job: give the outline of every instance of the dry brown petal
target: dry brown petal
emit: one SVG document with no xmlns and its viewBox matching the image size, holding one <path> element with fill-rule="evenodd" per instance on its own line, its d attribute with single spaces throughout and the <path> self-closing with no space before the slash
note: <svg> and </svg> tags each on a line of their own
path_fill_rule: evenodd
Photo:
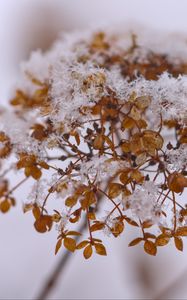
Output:
<svg viewBox="0 0 187 300">
<path fill-rule="evenodd" d="M 131 178 L 137 182 L 138 183 L 143 183 L 144 179 L 144 177 L 142 173 L 137 169 L 136 169 L 132 171 L 131 174 Z"/>
<path fill-rule="evenodd" d="M 8 190 L 8 182 L 5 178 L 4 180 L 0 181 L 0 197 L 2 197 Z"/>
<path fill-rule="evenodd" d="M 156 245 L 159 246 L 164 246 L 168 244 L 170 240 L 170 237 L 172 236 L 162 233 L 164 234 L 160 234 L 156 239 Z"/>
<path fill-rule="evenodd" d="M 130 170 L 126 170 L 126 171 L 121 172 L 119 178 L 122 184 L 123 183 L 125 185 L 126 185 L 131 182 L 130 174 Z"/>
<path fill-rule="evenodd" d="M 144 244 L 144 248 L 145 252 L 149 254 L 150 255 L 151 255 L 155 256 L 157 252 L 157 248 L 155 243 L 151 241 L 147 240 L 146 240 Z"/>
<path fill-rule="evenodd" d="M 143 144 L 145 148 L 147 151 L 151 151 L 153 149 L 160 150 L 163 146 L 164 141 L 161 135 L 157 132 L 155 132 L 151 130 L 145 130 L 142 138 L 143 140 Z"/>
<path fill-rule="evenodd" d="M 181 238 L 180 237 L 176 237 L 176 235 L 174 238 L 174 242 L 176 247 L 179 251 L 183 251 L 183 242 Z"/>
<path fill-rule="evenodd" d="M 187 187 L 187 178 L 181 174 L 176 172 L 173 173 L 169 175 L 167 181 L 168 179 L 168 186 L 170 190 L 176 193 L 182 193 L 185 187 Z"/>
<path fill-rule="evenodd" d="M 85 241 L 87 240 L 80 242 L 76 247 L 77 251 L 78 250 L 85 248 L 89 243 L 89 241 Z"/>
<path fill-rule="evenodd" d="M 57 242 L 55 250 L 55 256 L 57 254 L 62 245 L 62 239 L 59 239 Z"/>
<path fill-rule="evenodd" d="M 99 136 L 98 134 L 94 140 L 93 144 L 93 148 L 96 149 L 100 150 L 103 149 L 104 143 L 104 136 L 101 134 L 99 134 Z"/>
<path fill-rule="evenodd" d="M 182 226 L 184 227 L 179 227 L 176 231 L 175 236 L 187 236 L 187 226 Z"/>
<path fill-rule="evenodd" d="M 122 221 L 117 221 L 113 227 L 112 226 L 111 231 L 114 236 L 114 237 L 118 237 L 124 230 L 124 222 Z"/>
<path fill-rule="evenodd" d="M 32 127 L 33 131 L 31 136 L 36 139 L 40 141 L 43 141 L 47 136 L 47 132 L 44 126 L 40 124 L 36 124 Z"/>
<path fill-rule="evenodd" d="M 134 246 L 138 244 L 142 241 L 143 241 L 143 238 L 136 238 L 130 242 L 128 246 L 130 247 Z"/>
<path fill-rule="evenodd" d="M 96 243 L 94 244 L 96 252 L 96 253 L 100 255 L 105 256 L 107 255 L 106 249 L 104 245 L 100 243 Z"/>
<path fill-rule="evenodd" d="M 2 146 L 0 148 L 0 158 L 4 158 L 8 156 L 11 152 L 12 148 L 11 143 L 9 138 L 5 133 L 1 131 L 0 134 L 0 143 L 2 143 Z"/>
<path fill-rule="evenodd" d="M 53 222 L 52 219 L 52 217 L 47 215 L 41 215 L 40 218 L 35 221 L 34 226 L 37 231 L 41 233 L 44 233 L 51 230 Z"/>
<path fill-rule="evenodd" d="M 82 198 L 81 201 L 80 201 L 82 209 L 84 210 L 88 208 L 93 204 L 96 203 L 96 199 L 95 195 L 93 191 L 89 191 L 85 192 L 83 200 Z"/>
<path fill-rule="evenodd" d="M 128 142 L 123 142 L 121 146 L 122 151 L 125 153 L 127 153 L 131 151 L 130 143 Z"/>
<path fill-rule="evenodd" d="M 109 48 L 109 44 L 105 41 L 105 33 L 103 32 L 99 32 L 95 34 L 90 46 L 91 50 L 95 50 L 100 51 L 105 50 Z"/>
<path fill-rule="evenodd" d="M 146 162 L 147 158 L 146 152 L 145 152 L 138 154 L 135 161 L 137 165 L 142 165 Z"/>
<path fill-rule="evenodd" d="M 72 206 L 76 205 L 78 199 L 77 196 L 73 196 L 66 198 L 65 203 L 65 205 L 69 207 L 74 207 Z"/>
<path fill-rule="evenodd" d="M 141 113 L 134 105 L 131 110 L 130 115 L 132 118 L 133 119 L 136 121 L 139 121 L 141 118 Z"/>
<path fill-rule="evenodd" d="M 108 189 L 108 196 L 111 198 L 115 198 L 120 195 L 121 191 L 122 193 L 122 188 L 123 186 L 121 184 L 117 183 L 110 183 Z"/>
<path fill-rule="evenodd" d="M 67 237 L 65 237 L 64 240 L 64 245 L 66 249 L 72 252 L 74 252 L 76 248 L 76 241 L 74 239 Z"/>
<path fill-rule="evenodd" d="M 0 211 L 3 213 L 5 213 L 9 211 L 11 206 L 11 204 L 8 199 L 3 200 L 0 204 Z"/>
<path fill-rule="evenodd" d="M 92 247 L 90 244 L 87 246 L 86 247 L 84 250 L 83 254 L 85 259 L 89 259 L 92 255 L 93 252 Z"/>
<path fill-rule="evenodd" d="M 92 225 L 91 228 L 91 232 L 102 230 L 105 226 L 105 224 L 101 222 L 98 221 Z"/>
<path fill-rule="evenodd" d="M 121 127 L 122 130 L 128 129 L 131 129 L 135 127 L 136 125 L 135 120 L 134 122 L 133 118 L 127 116 L 127 118 L 126 116 L 122 122 Z"/>
<path fill-rule="evenodd" d="M 40 208 L 36 205 L 35 204 L 32 210 L 33 216 L 34 216 L 36 220 L 40 218 L 41 215 Z"/>
<path fill-rule="evenodd" d="M 151 102 L 151 98 L 148 96 L 143 96 L 136 98 L 135 103 L 135 105 L 139 108 L 137 109 L 144 110 L 149 106 Z"/>
</svg>

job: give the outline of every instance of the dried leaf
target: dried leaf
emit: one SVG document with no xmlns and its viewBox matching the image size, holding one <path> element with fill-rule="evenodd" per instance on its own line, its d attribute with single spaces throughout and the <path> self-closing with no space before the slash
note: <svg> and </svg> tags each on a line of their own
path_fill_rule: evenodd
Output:
<svg viewBox="0 0 187 300">
<path fill-rule="evenodd" d="M 92 232 L 96 231 L 101 230 L 105 227 L 105 224 L 101 222 L 96 222 L 98 223 L 93 224 L 90 229 L 91 231 Z"/>
<path fill-rule="evenodd" d="M 128 169 L 127 171 L 125 171 L 121 172 L 120 177 L 119 178 L 121 182 L 125 185 L 127 185 L 130 181 L 131 183 L 131 179 L 129 175 L 130 173 Z"/>
<path fill-rule="evenodd" d="M 133 119 L 137 121 L 141 119 L 141 113 L 134 105 L 131 110 L 130 115 Z"/>
<path fill-rule="evenodd" d="M 77 248 L 78 250 L 83 248 L 87 246 L 89 243 L 89 241 L 85 241 L 87 240 L 81 242 L 76 246 L 76 250 Z"/>
<path fill-rule="evenodd" d="M 144 110 L 149 106 L 151 102 L 151 98 L 148 96 L 143 96 L 136 98 L 135 103 L 135 104 L 139 109 Z"/>
<path fill-rule="evenodd" d="M 30 175 L 36 180 L 40 179 L 41 175 L 42 177 L 42 172 L 41 171 L 38 167 L 34 166 L 33 166 L 31 167 L 30 168 Z"/>
<path fill-rule="evenodd" d="M 83 210 L 87 209 L 90 206 L 95 203 L 96 203 L 96 199 L 95 194 L 93 191 L 87 191 L 86 193 L 85 191 L 84 198 L 79 202 L 81 202 L 81 206 Z"/>
<path fill-rule="evenodd" d="M 110 183 L 109 186 L 108 192 L 108 196 L 111 198 L 115 198 L 120 195 L 120 194 L 122 190 L 122 185 L 118 183 Z"/>
<path fill-rule="evenodd" d="M 72 196 L 67 198 L 66 197 L 65 204 L 65 205 L 69 207 L 74 207 L 72 206 L 76 205 L 77 201 L 77 197 L 76 196 Z"/>
<path fill-rule="evenodd" d="M 176 231 L 175 235 L 178 236 L 187 236 L 187 226 L 182 226 L 184 227 L 179 227 Z"/>
<path fill-rule="evenodd" d="M 152 149 L 156 149 L 158 150 L 162 148 L 163 146 L 164 141 L 161 135 L 157 132 L 150 130 L 145 130 L 143 136 L 143 144 L 146 150 L 148 150 L 148 152 L 152 150 Z"/>
<path fill-rule="evenodd" d="M 145 252 L 149 254 L 150 255 L 151 255 L 155 256 L 157 252 L 157 249 L 156 244 L 151 241 L 147 240 L 146 240 L 144 244 L 144 248 Z"/>
<path fill-rule="evenodd" d="M 137 156 L 135 161 L 137 165 L 141 165 L 145 163 L 147 158 L 147 156 L 145 152 L 142 153 Z"/>
<path fill-rule="evenodd" d="M 130 242 L 128 246 L 130 246 L 128 247 L 134 246 L 138 244 L 142 241 L 143 241 L 143 238 L 136 238 Z"/>
<path fill-rule="evenodd" d="M 34 216 L 36 220 L 40 218 L 41 213 L 40 212 L 40 208 L 36 205 L 35 204 L 32 210 L 33 216 Z"/>
<path fill-rule="evenodd" d="M 132 225 L 133 226 L 139 227 L 138 223 L 131 219 L 131 218 L 124 216 L 124 218 L 128 224 Z"/>
<path fill-rule="evenodd" d="M 94 212 L 89 212 L 88 214 L 88 218 L 91 220 L 95 220 L 96 218 L 96 216 Z"/>
<path fill-rule="evenodd" d="M 131 178 L 137 182 L 138 183 L 142 183 L 144 181 L 144 177 L 143 174 L 138 170 L 136 169 L 132 171 L 131 174 Z"/>
<path fill-rule="evenodd" d="M 57 242 L 55 250 L 55 255 L 56 255 L 61 247 L 62 243 L 62 239 L 59 239 Z"/>
<path fill-rule="evenodd" d="M 134 118 L 127 117 L 126 116 L 124 120 L 123 120 L 121 125 L 122 129 L 123 130 L 127 129 L 131 129 L 136 126 L 136 124 L 134 120 L 132 119 Z"/>
<path fill-rule="evenodd" d="M 101 150 L 103 147 L 104 143 L 104 139 L 103 135 L 99 134 L 100 135 L 96 136 L 95 140 L 94 138 L 93 147 L 94 149 Z"/>
<path fill-rule="evenodd" d="M 146 232 L 147 233 L 144 233 L 145 240 L 146 239 L 151 238 L 152 239 L 156 239 L 156 236 L 154 234 Z"/>
<path fill-rule="evenodd" d="M 123 142 L 123 144 L 121 146 L 122 151 L 125 153 L 127 153 L 131 151 L 130 144 L 129 142 Z"/>
<path fill-rule="evenodd" d="M 61 219 L 61 215 L 58 213 L 56 213 L 52 215 L 52 221 L 58 223 Z"/>
<path fill-rule="evenodd" d="M 74 252 L 76 248 L 76 241 L 74 239 L 67 237 L 65 237 L 64 240 L 64 245 L 66 249 L 72 252 Z"/>
<path fill-rule="evenodd" d="M 23 212 L 25 213 L 33 209 L 33 203 L 27 203 L 23 205 Z"/>
<path fill-rule="evenodd" d="M 38 163 L 42 168 L 48 170 L 49 168 L 49 166 L 46 162 L 42 161 Z"/>
<path fill-rule="evenodd" d="M 121 221 L 117 222 L 115 224 L 111 229 L 112 234 L 116 237 L 118 237 L 124 230 L 124 223 Z"/>
<path fill-rule="evenodd" d="M 147 220 L 142 223 L 143 228 L 149 228 L 153 226 L 153 222 L 151 220 Z"/>
<path fill-rule="evenodd" d="M 46 231 L 50 231 L 52 227 L 53 222 L 52 221 L 52 217 L 47 215 L 41 215 L 40 218 L 35 221 L 34 226 L 37 231 L 41 233 L 45 233 Z"/>
<path fill-rule="evenodd" d="M 168 186 L 170 190 L 176 193 L 182 193 L 185 187 L 187 187 L 187 178 L 181 174 L 176 172 L 173 173 L 168 176 Z"/>
<path fill-rule="evenodd" d="M 9 203 L 8 199 L 3 200 L 0 204 L 0 209 L 2 213 L 4 213 L 8 212 L 11 206 L 10 201 Z"/>
<path fill-rule="evenodd" d="M 82 234 L 80 232 L 74 231 L 68 231 L 66 234 L 66 236 L 81 236 Z"/>
<path fill-rule="evenodd" d="M 106 256 L 107 254 L 106 250 L 104 245 L 100 243 L 96 243 L 94 244 L 96 251 L 96 253 L 100 255 Z"/>
<path fill-rule="evenodd" d="M 93 252 L 92 247 L 90 244 L 84 249 L 83 256 L 84 254 L 85 259 L 89 259 L 92 255 Z"/>
<path fill-rule="evenodd" d="M 170 240 L 170 236 L 166 234 L 162 233 L 164 234 L 161 234 L 157 237 L 155 242 L 157 246 L 164 246 L 168 244 Z"/>
<path fill-rule="evenodd" d="M 183 251 L 183 243 L 182 238 L 178 237 L 175 236 L 174 239 L 175 244 L 176 248 L 180 251 Z"/>
</svg>

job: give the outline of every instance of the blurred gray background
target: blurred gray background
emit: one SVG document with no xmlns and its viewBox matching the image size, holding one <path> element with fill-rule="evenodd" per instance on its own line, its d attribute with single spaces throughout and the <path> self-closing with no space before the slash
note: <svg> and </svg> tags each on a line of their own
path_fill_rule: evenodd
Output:
<svg viewBox="0 0 187 300">
<path fill-rule="evenodd" d="M 186 17 L 187 7 L 187 0 L 50 0 L 0 0 L 0 105 L 6 105 L 19 74 L 19 63 L 28 58 L 31 51 L 38 48 L 47 49 L 58 36 L 60 31 L 82 28 L 99 23 L 113 23 L 138 22 L 147 26 L 162 30 L 187 32 L 187 21 Z M 85 261 L 82 257 L 82 253 L 73 254 L 68 266 L 62 273 L 58 284 L 50 295 L 50 299 L 151 299 L 158 295 L 156 299 L 187 299 L 187 287 L 185 283 L 187 279 L 187 245 L 183 253 L 178 253 L 172 244 L 160 250 L 156 258 L 145 255 L 140 246 L 132 249 L 127 248 L 128 242 L 137 234 L 128 227 L 119 239 L 105 238 L 108 245 L 108 254 L 106 258 L 95 256 L 89 261 Z M 33 220 L 30 214 L 23 215 L 22 210 L 22 204 L 26 197 L 26 191 L 17 192 L 18 206 L 5 215 L 0 215 L 0 299 L 33 299 L 38 293 L 61 256 L 62 251 L 55 258 L 54 253 L 54 247 L 56 240 L 56 230 L 42 236 L 33 230 Z"/>
</svg>

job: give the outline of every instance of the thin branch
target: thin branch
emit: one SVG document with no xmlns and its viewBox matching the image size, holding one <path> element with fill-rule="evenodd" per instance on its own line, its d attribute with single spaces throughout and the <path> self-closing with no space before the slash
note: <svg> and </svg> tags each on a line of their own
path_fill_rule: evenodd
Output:
<svg viewBox="0 0 187 300">
<path fill-rule="evenodd" d="M 70 260 L 72 257 L 72 253 L 68 251 L 64 250 L 66 251 L 64 255 L 64 252 L 62 256 L 60 259 L 57 263 L 49 277 L 42 287 L 40 292 L 36 298 L 33 299 L 37 300 L 43 300 L 48 299 L 48 297 L 49 295 L 57 284 L 62 271 L 64 271 L 70 261 Z M 107 190 L 108 184 L 116 177 L 114 176 L 107 181 L 105 186 L 102 192 L 98 197 L 97 207 L 97 211 L 99 210 L 101 203 L 102 198 L 103 200 L 103 195 L 107 195 L 106 194 L 105 191 Z M 85 218 L 84 222 L 81 224 L 79 229 L 77 230 L 81 233 L 85 232 L 84 231 L 87 227 L 87 219 Z M 80 240 L 80 236 L 77 236 L 76 239 L 76 243 Z M 118 208 L 118 206 L 119 205 L 115 204 L 115 208 Z"/>
</svg>

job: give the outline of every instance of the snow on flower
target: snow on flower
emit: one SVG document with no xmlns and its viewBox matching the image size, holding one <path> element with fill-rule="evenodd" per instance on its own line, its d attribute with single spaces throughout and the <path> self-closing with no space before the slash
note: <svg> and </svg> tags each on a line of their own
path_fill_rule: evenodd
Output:
<svg viewBox="0 0 187 300">
<path fill-rule="evenodd" d="M 167 151 L 167 155 L 168 159 L 167 164 L 170 170 L 175 171 L 179 171 L 185 169 L 186 169 L 187 165 L 187 148 L 184 143 L 184 145 L 181 145 L 179 148 L 170 150 Z"/>
<path fill-rule="evenodd" d="M 0 189 L 0 212 L 5 213 L 15 205 L 14 191 L 21 187 L 27 181 L 34 184 L 28 198 L 30 202 L 24 205 L 24 211 L 32 211 L 35 229 L 41 233 L 50 231 L 55 223 L 59 234 L 55 252 L 57 253 L 62 245 L 72 252 L 84 248 L 83 255 L 87 260 L 95 250 L 97 254 L 106 255 L 106 250 L 102 240 L 97 235 L 101 232 L 117 237 L 122 234 L 126 223 L 139 229 L 141 235 L 128 245 L 133 246 L 140 242 L 144 243 L 144 250 L 151 255 L 156 255 L 158 246 L 166 245 L 173 238 L 179 237 L 180 245 L 175 243 L 177 249 L 182 250 L 182 236 L 186 235 L 187 204 L 179 200 L 187 185 L 187 137 L 187 47 L 185 38 L 181 36 L 170 36 L 141 29 L 116 30 L 109 28 L 96 29 L 62 35 L 56 43 L 46 52 L 37 51 L 31 54 L 30 59 L 22 65 L 22 77 L 19 82 L 10 102 L 11 106 L 10 110 L 0 109 L 0 162 L 2 183 Z M 87 227 L 88 235 L 77 245 L 75 236 L 81 236 L 76 227 L 79 222 Z M 10 174 L 15 171 L 24 178 L 15 185 Z"/>
<path fill-rule="evenodd" d="M 129 196 L 124 199 L 123 198 L 124 204 L 126 207 L 126 202 L 128 202 L 133 215 L 139 218 L 143 221 L 150 220 L 154 223 L 154 222 L 158 221 L 157 214 L 160 210 L 157 201 L 159 194 L 159 190 L 155 183 L 150 181 L 151 182 L 145 182 L 142 186 L 138 186 L 132 195 Z"/>
</svg>

